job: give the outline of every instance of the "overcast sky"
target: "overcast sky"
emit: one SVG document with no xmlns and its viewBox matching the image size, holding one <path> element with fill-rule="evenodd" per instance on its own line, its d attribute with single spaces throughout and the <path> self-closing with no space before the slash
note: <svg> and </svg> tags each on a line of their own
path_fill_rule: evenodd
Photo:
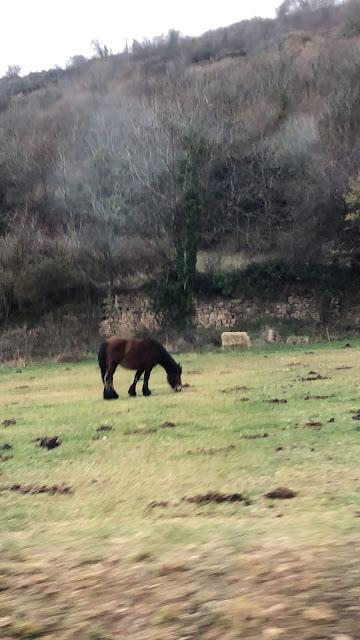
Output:
<svg viewBox="0 0 360 640">
<path fill-rule="evenodd" d="M 133 38 L 140 40 L 165 33 L 171 28 L 178 29 L 184 35 L 198 35 L 207 30 L 230 24 L 239 20 L 256 16 L 273 17 L 280 0 L 22 0 L 1 0 L 0 53 L 0 77 L 5 73 L 9 65 L 16 64 L 21 65 L 22 75 L 33 70 L 47 69 L 57 65 L 64 66 L 70 57 L 76 54 L 92 56 L 91 40 L 96 39 L 105 44 L 115 53 L 123 49 L 127 38 L 130 44 Z"/>
</svg>

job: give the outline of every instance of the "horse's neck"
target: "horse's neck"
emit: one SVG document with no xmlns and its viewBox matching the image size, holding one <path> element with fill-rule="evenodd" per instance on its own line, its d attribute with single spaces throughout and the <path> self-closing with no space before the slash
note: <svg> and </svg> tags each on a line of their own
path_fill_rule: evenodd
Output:
<svg viewBox="0 0 360 640">
<path fill-rule="evenodd" d="M 159 363 L 166 371 L 168 373 L 174 370 L 176 366 L 176 364 L 171 355 L 167 352 L 165 348 L 161 345 L 160 354 L 160 358 Z"/>
</svg>

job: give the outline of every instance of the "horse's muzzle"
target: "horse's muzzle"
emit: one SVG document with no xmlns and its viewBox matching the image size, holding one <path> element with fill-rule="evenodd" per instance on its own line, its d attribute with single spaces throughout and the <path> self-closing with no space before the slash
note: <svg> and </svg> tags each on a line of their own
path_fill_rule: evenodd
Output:
<svg viewBox="0 0 360 640">
<path fill-rule="evenodd" d="M 177 385 L 174 389 L 175 392 L 181 392 L 182 388 L 182 385 Z"/>
</svg>

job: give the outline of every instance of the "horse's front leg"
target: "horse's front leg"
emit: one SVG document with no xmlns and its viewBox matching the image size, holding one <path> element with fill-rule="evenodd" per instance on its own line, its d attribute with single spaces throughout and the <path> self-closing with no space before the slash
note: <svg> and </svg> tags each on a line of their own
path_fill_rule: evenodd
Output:
<svg viewBox="0 0 360 640">
<path fill-rule="evenodd" d="M 151 394 L 151 392 L 148 386 L 149 378 L 151 373 L 151 369 L 147 369 L 149 370 L 145 370 L 144 379 L 143 385 L 142 392 L 144 396 L 150 396 Z"/>
<path fill-rule="evenodd" d="M 137 383 L 141 377 L 142 374 L 144 370 L 142 369 L 138 369 L 134 377 L 134 380 L 128 391 L 129 396 L 134 397 L 136 396 L 136 387 Z"/>
<path fill-rule="evenodd" d="M 110 366 L 105 375 L 104 380 L 104 387 L 103 398 L 107 400 L 113 399 L 117 399 L 119 397 L 113 386 L 113 376 L 116 369 L 116 365 L 114 366 Z"/>
</svg>

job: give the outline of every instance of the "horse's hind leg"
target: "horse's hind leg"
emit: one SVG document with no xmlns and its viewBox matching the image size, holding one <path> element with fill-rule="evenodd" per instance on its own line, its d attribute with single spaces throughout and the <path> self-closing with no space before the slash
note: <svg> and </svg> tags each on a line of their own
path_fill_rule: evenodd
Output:
<svg viewBox="0 0 360 640">
<path fill-rule="evenodd" d="M 134 380 L 128 391 L 129 396 L 134 397 L 136 396 L 136 387 L 137 383 L 141 377 L 142 374 L 144 370 L 142 369 L 138 369 L 134 377 Z"/>
<path fill-rule="evenodd" d="M 111 364 L 106 373 L 104 377 L 104 390 L 103 395 L 104 399 L 116 399 L 119 397 L 113 386 L 113 376 L 117 367 L 117 364 Z"/>
<path fill-rule="evenodd" d="M 143 387 L 142 390 L 144 396 L 150 396 L 151 394 L 151 392 L 148 386 L 148 383 L 151 372 L 151 369 L 147 369 L 149 370 L 145 370 Z"/>
</svg>

